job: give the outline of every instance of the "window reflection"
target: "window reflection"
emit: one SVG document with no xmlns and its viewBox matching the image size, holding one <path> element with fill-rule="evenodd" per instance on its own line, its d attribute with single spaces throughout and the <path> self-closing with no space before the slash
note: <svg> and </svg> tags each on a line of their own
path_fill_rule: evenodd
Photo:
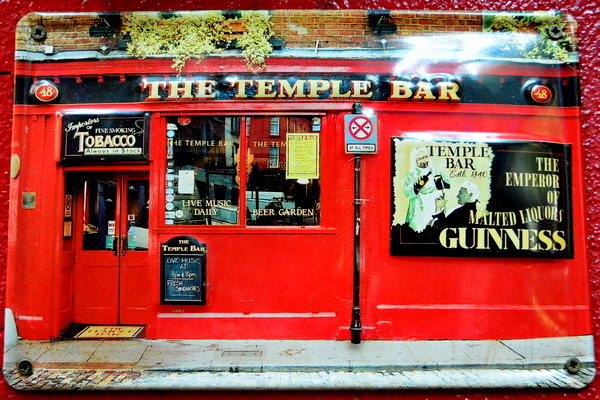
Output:
<svg viewBox="0 0 600 400">
<path fill-rule="evenodd" d="M 167 118 L 167 154 L 165 223 L 175 225 L 241 225 L 245 215 L 245 224 L 266 226 L 277 225 L 318 225 L 320 220 L 320 193 L 319 170 L 320 166 L 319 137 L 320 118 L 312 116 L 250 116 L 175 116 Z M 240 199 L 245 199 L 246 208 L 240 213 Z M 243 128 L 245 149 L 241 151 L 241 134 Z M 239 187 L 245 178 L 246 187 Z M 245 158 L 245 168 L 239 161 Z"/>
<path fill-rule="evenodd" d="M 139 250 L 143 251 L 148 249 L 148 234 L 149 212 L 149 181 L 145 180 L 127 180 L 127 250 Z"/>
<path fill-rule="evenodd" d="M 117 196 L 117 181 L 86 180 L 84 183 L 84 225 L 83 250 L 106 250 L 113 249 L 115 240 Z"/>
<path fill-rule="evenodd" d="M 167 185 L 166 224 L 219 225 L 238 224 L 239 185 L 236 181 L 236 155 L 239 149 L 240 117 L 229 117 L 196 116 L 192 117 L 168 117 Z"/>
<path fill-rule="evenodd" d="M 312 118 L 306 117 L 253 117 L 248 140 L 248 146 L 252 159 L 246 194 L 248 213 L 248 224 L 257 225 L 319 225 L 320 209 L 320 188 L 318 176 L 318 164 L 319 160 L 318 145 L 319 139 L 317 134 L 312 133 Z M 312 170 L 311 179 L 303 178 L 305 170 Z M 298 171 L 290 175 L 290 168 L 292 163 L 297 166 Z M 300 149 L 291 155 L 290 143 L 294 144 L 294 149 Z M 289 139 L 292 134 L 295 139 L 292 143 Z"/>
</svg>

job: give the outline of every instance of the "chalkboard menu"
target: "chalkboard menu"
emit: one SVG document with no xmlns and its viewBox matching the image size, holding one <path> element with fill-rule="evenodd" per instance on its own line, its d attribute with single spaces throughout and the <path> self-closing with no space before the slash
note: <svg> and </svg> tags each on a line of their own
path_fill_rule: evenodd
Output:
<svg viewBox="0 0 600 400">
<path fill-rule="evenodd" d="M 149 113 L 121 113 L 117 114 L 65 114 L 62 118 L 62 128 L 63 146 L 62 159 L 82 161 L 93 160 L 146 160 L 148 156 L 148 141 Z"/>
<path fill-rule="evenodd" d="M 206 304 L 206 244 L 200 242 L 193 237 L 183 236 L 179 236 L 171 239 L 165 243 L 161 243 L 161 304 Z"/>
</svg>

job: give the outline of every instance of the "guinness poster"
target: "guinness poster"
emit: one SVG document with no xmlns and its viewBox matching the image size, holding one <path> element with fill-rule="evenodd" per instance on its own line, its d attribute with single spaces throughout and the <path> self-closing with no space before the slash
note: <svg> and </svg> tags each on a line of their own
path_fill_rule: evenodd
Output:
<svg viewBox="0 0 600 400">
<path fill-rule="evenodd" d="M 402 255 L 528 257 L 573 258 L 573 250 L 571 210 L 571 150 L 570 145 L 558 143 L 513 141 L 493 142 L 477 142 L 438 140 L 426 140 L 392 137 L 392 204 L 391 255 Z"/>
</svg>

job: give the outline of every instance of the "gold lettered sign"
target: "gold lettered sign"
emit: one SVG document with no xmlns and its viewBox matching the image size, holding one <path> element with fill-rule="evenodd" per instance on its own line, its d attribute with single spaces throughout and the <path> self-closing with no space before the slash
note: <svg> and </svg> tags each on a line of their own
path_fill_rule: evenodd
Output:
<svg viewBox="0 0 600 400">
<path fill-rule="evenodd" d="M 144 160 L 148 159 L 149 133 L 149 113 L 121 113 L 117 114 L 66 114 L 62 116 L 62 135 L 63 139 L 62 160 L 84 161 L 93 160 Z"/>
<path fill-rule="evenodd" d="M 539 142 L 475 142 L 392 138 L 392 210 L 391 255 L 423 255 L 427 254 L 473 256 L 570 258 L 573 254 L 570 181 L 571 149 L 569 144 Z"/>
</svg>

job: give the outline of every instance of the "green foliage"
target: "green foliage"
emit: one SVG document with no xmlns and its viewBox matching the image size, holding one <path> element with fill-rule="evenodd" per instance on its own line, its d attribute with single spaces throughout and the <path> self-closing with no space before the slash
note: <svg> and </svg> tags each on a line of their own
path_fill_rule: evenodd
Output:
<svg viewBox="0 0 600 400">
<path fill-rule="evenodd" d="M 500 13 L 494 16 L 485 29 L 486 32 L 494 32 L 502 36 L 503 44 L 501 51 L 518 51 L 523 58 L 556 60 L 567 62 L 571 60 L 570 54 L 576 47 L 575 41 L 572 35 L 567 34 L 568 22 L 563 14 L 547 13 L 525 13 L 521 15 L 517 14 Z M 537 38 L 531 46 L 524 33 L 536 34 Z"/>
<path fill-rule="evenodd" d="M 134 57 L 141 58 L 169 55 L 173 57 L 173 68 L 181 72 L 189 59 L 201 59 L 206 55 L 221 52 L 223 46 L 231 42 L 231 22 L 238 21 L 244 25 L 247 31 L 238 40 L 238 44 L 243 50 L 241 55 L 246 59 L 247 65 L 253 72 L 264 68 L 266 58 L 273 51 L 269 41 L 273 34 L 268 13 L 254 11 L 242 12 L 241 17 L 227 20 L 220 11 L 201 11 L 203 12 L 167 13 L 133 13 L 125 19 L 125 33 L 131 37 L 131 41 L 128 45 L 128 54 Z"/>
<path fill-rule="evenodd" d="M 266 58 L 273 50 L 270 40 L 273 36 L 272 25 L 270 21 L 270 17 L 267 12 L 253 11 L 243 11 L 240 18 L 243 22 L 247 30 L 237 41 L 237 45 L 243 49 L 242 55 L 246 60 L 248 68 L 254 72 L 260 71 L 266 67 Z"/>
</svg>

